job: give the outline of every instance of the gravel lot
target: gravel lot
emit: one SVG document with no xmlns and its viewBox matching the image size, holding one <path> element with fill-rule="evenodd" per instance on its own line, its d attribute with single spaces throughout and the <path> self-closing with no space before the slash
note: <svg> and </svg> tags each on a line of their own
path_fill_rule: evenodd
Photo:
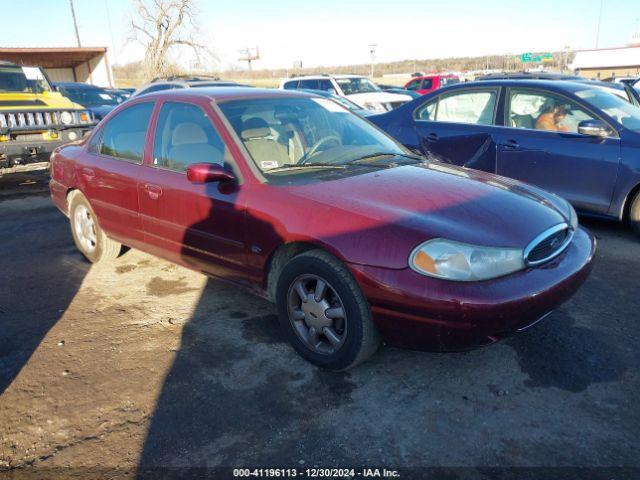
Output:
<svg viewBox="0 0 640 480">
<path fill-rule="evenodd" d="M 27 466 L 54 469 L 58 467 L 108 467 L 126 476 L 150 467 L 328 466 L 430 467 L 444 478 L 493 478 L 490 467 L 631 467 L 640 475 L 640 349 L 640 243 L 624 227 L 603 222 L 584 221 L 599 239 L 598 261 L 589 280 L 573 299 L 540 324 L 497 345 L 461 354 L 428 354 L 384 347 L 372 360 L 347 373 L 335 374 L 318 370 L 301 360 L 280 337 L 272 305 L 241 290 L 136 251 L 129 251 L 110 266 L 91 267 L 74 248 L 66 218 L 55 209 L 47 195 L 45 174 L 33 174 L 0 178 L 0 234 L 2 253 L 0 292 L 0 468 Z M 444 467 L 474 467 L 467 470 L 448 470 Z"/>
</svg>

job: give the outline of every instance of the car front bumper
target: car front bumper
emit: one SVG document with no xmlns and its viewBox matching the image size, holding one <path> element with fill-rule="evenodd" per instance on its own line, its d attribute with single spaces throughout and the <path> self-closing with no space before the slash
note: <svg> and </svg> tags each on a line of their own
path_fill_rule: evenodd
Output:
<svg viewBox="0 0 640 480">
<path fill-rule="evenodd" d="M 69 142 L 81 138 L 91 131 L 92 125 L 86 128 L 82 127 L 65 129 L 60 131 L 60 138 L 53 140 L 38 140 L 34 139 L 26 140 L 15 140 L 0 142 L 0 173 L 10 173 L 32 169 L 28 166 L 35 164 L 40 164 L 46 168 L 50 155 L 56 148 Z M 73 138 L 68 137 L 72 132 L 76 136 Z"/>
<path fill-rule="evenodd" d="M 592 268 L 596 245 L 594 237 L 584 229 L 578 228 L 571 243 L 563 253 L 548 263 L 496 279 L 478 282 L 454 282 L 430 278 L 419 274 L 409 268 L 397 270 L 351 264 L 349 267 L 370 303 L 374 320 L 385 342 L 392 345 L 411 349 L 437 351 L 459 351 L 493 343 L 520 330 L 527 328 L 543 318 L 573 295 L 584 282 Z"/>
</svg>

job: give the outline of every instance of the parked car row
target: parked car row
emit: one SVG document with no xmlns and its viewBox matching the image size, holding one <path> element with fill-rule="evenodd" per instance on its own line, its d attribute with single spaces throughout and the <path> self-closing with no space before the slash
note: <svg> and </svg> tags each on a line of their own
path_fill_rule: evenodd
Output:
<svg viewBox="0 0 640 480">
<path fill-rule="evenodd" d="M 640 98 L 633 86 L 561 76 L 541 78 L 497 76 L 463 84 L 453 75 L 419 75 L 407 84 L 409 94 L 385 91 L 366 77 L 351 75 L 315 75 L 285 79 L 278 89 L 260 89 L 207 77 L 172 77 L 156 80 L 130 94 L 81 84 L 62 83 L 53 88 L 44 75 L 7 65 L 0 67 L 0 91 L 20 82 L 31 91 L 21 101 L 69 101 L 69 114 L 87 122 L 58 125 L 39 125 L 46 116 L 27 107 L 12 118 L 0 115 L 0 161 L 3 144 L 31 122 L 41 130 L 63 132 L 82 127 L 71 143 L 56 148 L 51 158 L 51 195 L 56 205 L 68 217 L 75 244 L 91 263 L 115 259 L 126 245 L 250 289 L 276 303 L 281 327 L 295 349 L 309 361 L 324 368 L 347 369 L 371 356 L 381 341 L 409 348 L 448 351 L 490 344 L 540 321 L 576 291 L 590 273 L 596 240 L 579 226 L 576 212 L 627 221 L 640 233 Z"/>
</svg>

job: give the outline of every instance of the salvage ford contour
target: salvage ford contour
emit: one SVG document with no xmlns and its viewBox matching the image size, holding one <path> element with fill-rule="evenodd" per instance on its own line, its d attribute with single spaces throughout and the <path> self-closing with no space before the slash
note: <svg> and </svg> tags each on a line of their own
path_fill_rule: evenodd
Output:
<svg viewBox="0 0 640 480">
<path fill-rule="evenodd" d="M 533 187 L 486 173 L 455 167 L 417 157 L 369 123 L 328 99 L 297 92 L 240 88 L 204 89 L 146 95 L 115 108 L 87 139 L 59 148 L 52 157 L 52 200 L 70 219 L 71 231 L 77 247 L 92 263 L 116 258 L 124 244 L 245 287 L 276 301 L 281 327 L 297 351 L 310 362 L 325 368 L 344 369 L 363 361 L 375 351 L 381 341 L 416 349 L 457 350 L 488 344 L 535 323 L 576 292 L 589 273 L 595 249 L 594 238 L 578 225 L 575 211 L 566 201 Z"/>
</svg>

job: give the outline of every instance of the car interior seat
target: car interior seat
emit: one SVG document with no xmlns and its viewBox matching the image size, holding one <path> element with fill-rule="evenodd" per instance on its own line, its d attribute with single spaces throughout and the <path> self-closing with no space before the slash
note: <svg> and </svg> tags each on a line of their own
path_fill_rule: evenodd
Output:
<svg viewBox="0 0 640 480">
<path fill-rule="evenodd" d="M 246 119 L 242 127 L 241 137 L 247 149 L 251 155 L 258 164 L 260 168 L 265 169 L 280 167 L 290 163 L 290 161 L 287 149 L 273 138 L 271 130 L 265 120 L 257 117 Z"/>
<path fill-rule="evenodd" d="M 194 123 L 188 122 L 177 124 L 174 130 L 171 140 L 171 144 L 168 153 L 168 157 L 165 161 L 165 166 L 179 170 L 185 170 L 188 164 L 204 162 L 213 163 L 224 165 L 224 157 L 222 151 L 210 144 L 206 133 L 202 127 Z"/>
</svg>

